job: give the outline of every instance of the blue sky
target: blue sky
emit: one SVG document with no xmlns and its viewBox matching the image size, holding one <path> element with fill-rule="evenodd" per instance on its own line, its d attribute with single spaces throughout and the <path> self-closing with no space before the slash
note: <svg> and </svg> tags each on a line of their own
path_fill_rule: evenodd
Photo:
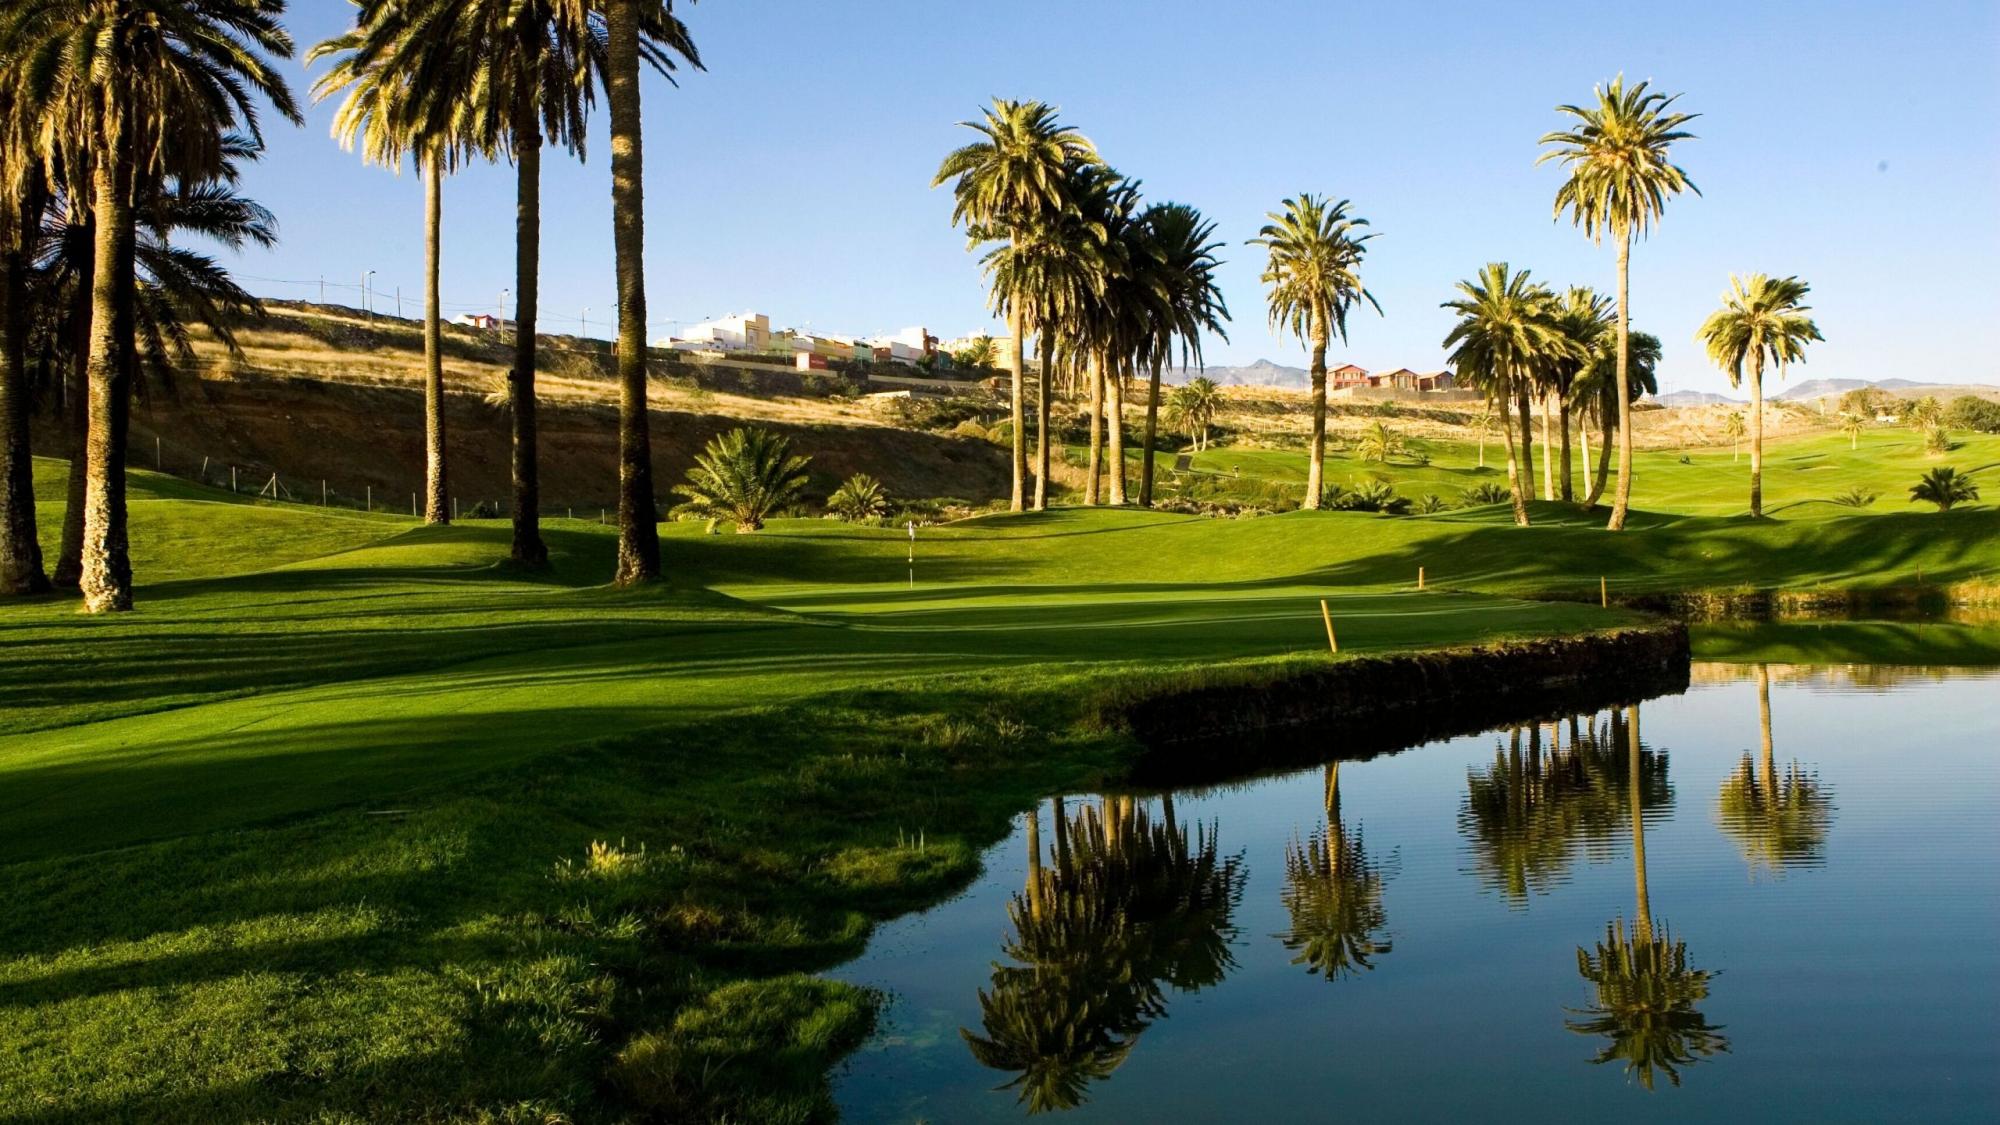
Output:
<svg viewBox="0 0 2000 1125">
<path fill-rule="evenodd" d="M 927 187 L 940 157 L 965 137 L 954 125 L 995 95 L 1049 100 L 1152 198 L 1192 203 L 1215 220 L 1228 243 L 1221 283 L 1235 319 L 1228 342 L 1208 342 L 1210 363 L 1303 362 L 1303 350 L 1266 328 L 1255 249 L 1242 245 L 1282 197 L 1305 190 L 1347 198 L 1379 230 L 1363 275 L 1387 314 L 1359 316 L 1334 356 L 1370 367 L 1440 367 L 1451 285 L 1489 260 L 1506 260 L 1554 284 L 1613 284 L 1612 254 L 1549 216 L 1557 171 L 1534 165 L 1537 137 L 1560 123 L 1553 109 L 1618 71 L 1683 94 L 1682 108 L 1702 114 L 1678 157 L 1705 194 L 1676 199 L 1655 237 L 1634 247 L 1634 325 L 1663 337 L 1668 388 L 1723 389 L 1691 337 L 1735 270 L 1796 274 L 1808 279 L 1825 341 L 1793 377 L 1996 379 L 1986 335 L 2000 310 L 2000 6 L 1992 3 L 1699 2 L 1650 7 L 1647 18 L 1582 19 L 1577 5 L 1145 0 L 1021 0 L 1007 4 L 706 0 L 683 11 L 710 69 L 646 86 L 649 335 L 743 308 L 823 332 L 873 333 L 920 323 L 948 338 L 989 324 L 975 259 L 949 225 L 949 193 Z M 364 270 L 413 315 L 421 306 L 421 188 L 414 176 L 367 167 L 328 137 L 331 104 L 312 108 L 305 129 L 273 126 L 269 156 L 246 176 L 246 189 L 280 214 L 282 245 L 235 260 L 250 289 L 271 296 L 312 297 L 325 276 L 331 299 L 355 302 Z M 608 334 L 613 307 L 605 120 L 600 106 L 587 165 L 550 154 L 544 178 L 544 328 Z M 443 293 L 450 310 L 493 309 L 512 282 L 512 169 L 475 167 L 447 182 Z M 342 28 L 352 9 L 340 0 L 294 0 L 289 22 L 302 49 Z M 301 95 L 312 76 L 292 63 Z"/>
</svg>

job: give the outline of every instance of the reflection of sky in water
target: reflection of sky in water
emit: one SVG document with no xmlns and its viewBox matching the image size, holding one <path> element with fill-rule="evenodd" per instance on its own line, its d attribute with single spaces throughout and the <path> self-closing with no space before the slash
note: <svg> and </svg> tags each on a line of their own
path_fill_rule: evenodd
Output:
<svg viewBox="0 0 2000 1125">
<path fill-rule="evenodd" d="M 1749 1116 L 1765 1120 L 1986 1119 L 2000 1103 L 2000 873 L 1994 798 L 2000 797 L 2000 675 L 1920 671 L 1889 690 L 1867 671 L 1772 669 L 1773 756 L 1782 780 L 1795 760 L 1828 801 L 1822 845 L 1807 842 L 1797 864 L 1752 862 L 1742 824 L 1724 832 L 1719 798 L 1746 754 L 1759 758 L 1757 687 L 1746 670 L 1715 674 L 1711 666 L 1688 695 L 1643 705 L 1643 746 L 1667 756 L 1671 801 L 1648 811 L 1645 840 L 1652 921 L 1684 944 L 1688 967 L 1714 973 L 1698 1013 L 1726 1035 L 1730 1051 L 1681 1068 L 1682 1086 L 1642 1091 L 1619 1064 L 1589 1065 L 1605 1041 L 1564 1029 L 1596 994 L 1578 974 L 1577 947 L 1595 950 L 1610 923 L 1635 916 L 1629 818 L 1516 902 L 1494 885 L 1462 824 L 1470 771 L 1486 771 L 1509 745 L 1506 732 L 1456 739 L 1339 769 L 1340 818 L 1380 870 L 1385 943 L 1370 969 L 1332 981 L 1307 973 L 1278 939 L 1290 922 L 1283 901 L 1286 847 L 1325 827 L 1323 770 L 1176 796 L 1178 822 L 1217 825 L 1222 853 L 1241 856 L 1247 876 L 1234 920 L 1236 966 L 1220 985 L 1189 994 L 1165 989 L 1166 1008 L 1108 1080 L 1091 1083 L 1075 1116 L 1100 1120 L 1323 1120 L 1338 1116 L 1442 1119 Z M 1011 1120 L 1024 1115 L 1012 1092 L 992 1092 L 1013 1075 L 979 1066 L 958 1031 L 980 1028 L 979 998 L 1011 932 L 1006 908 L 1027 874 L 1020 831 L 989 854 L 986 875 L 961 898 L 882 928 L 864 958 L 835 974 L 894 992 L 882 1033 L 837 1079 L 836 1094 L 850 1120 Z M 1054 847 L 1049 803 L 1042 803 L 1042 846 Z"/>
</svg>

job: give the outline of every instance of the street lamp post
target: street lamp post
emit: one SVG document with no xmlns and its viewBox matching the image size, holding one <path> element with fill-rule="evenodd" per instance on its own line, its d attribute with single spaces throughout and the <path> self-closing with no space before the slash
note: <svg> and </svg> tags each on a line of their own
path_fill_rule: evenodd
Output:
<svg viewBox="0 0 2000 1125">
<path fill-rule="evenodd" d="M 370 323 L 373 319 L 372 309 L 371 286 L 372 278 L 377 271 L 369 270 L 364 273 L 363 283 L 364 299 L 364 310 Z"/>
</svg>

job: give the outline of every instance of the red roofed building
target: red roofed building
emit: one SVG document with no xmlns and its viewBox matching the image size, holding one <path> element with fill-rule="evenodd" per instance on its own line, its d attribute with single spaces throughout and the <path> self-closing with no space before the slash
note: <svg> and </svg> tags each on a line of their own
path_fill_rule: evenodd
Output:
<svg viewBox="0 0 2000 1125">
<path fill-rule="evenodd" d="M 1330 386 L 1337 389 L 1371 385 L 1367 370 L 1351 363 L 1333 369 L 1329 372 Z"/>
</svg>

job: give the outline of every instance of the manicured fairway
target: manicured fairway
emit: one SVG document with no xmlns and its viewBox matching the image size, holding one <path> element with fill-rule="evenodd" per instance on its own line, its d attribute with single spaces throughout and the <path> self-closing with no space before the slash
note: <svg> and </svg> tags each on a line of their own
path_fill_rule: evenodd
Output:
<svg viewBox="0 0 2000 1125">
<path fill-rule="evenodd" d="M 1992 583 L 2000 570 L 2000 519 L 1991 508 L 1770 520 L 1644 514 L 1620 537 L 1564 506 L 1537 505 L 1538 527 L 1516 530 L 1500 507 L 1408 519 L 1317 512 L 1235 521 L 1133 511 L 1062 510 L 923 529 L 913 549 L 905 532 L 794 519 L 749 537 L 665 527 L 671 581 L 658 590 L 610 591 L 610 529 L 568 520 L 549 524 L 554 573 L 530 578 L 504 568 L 504 522 L 422 529 L 406 518 L 257 503 L 137 473 L 133 519 L 139 612 L 86 619 L 67 600 L 15 603 L 0 611 L 0 1056 L 0 1119 L 594 1120 L 641 1106 L 669 1119 L 805 1120 L 826 1109 L 825 1068 L 866 1034 L 872 1006 L 852 988 L 800 975 L 856 953 L 871 922 L 934 899 L 971 876 L 979 852 L 1035 794 L 1117 778 L 1130 744 L 1089 724 L 1094 697 L 1215 665 L 1272 670 L 1327 659 L 1319 599 L 1331 603 L 1344 657 L 1616 625 L 1632 614 L 1522 595 L 1654 590 L 1905 585 L 1920 568 L 1929 583 Z M 1703 644 L 1732 657 L 1796 640 L 1715 632 Z M 2000 650 L 1973 629 L 1944 634 L 1953 653 Z M 1847 643 L 1880 649 L 1899 640 L 1850 628 Z M 45 479 L 43 515 L 53 532 L 61 507 Z"/>
</svg>

